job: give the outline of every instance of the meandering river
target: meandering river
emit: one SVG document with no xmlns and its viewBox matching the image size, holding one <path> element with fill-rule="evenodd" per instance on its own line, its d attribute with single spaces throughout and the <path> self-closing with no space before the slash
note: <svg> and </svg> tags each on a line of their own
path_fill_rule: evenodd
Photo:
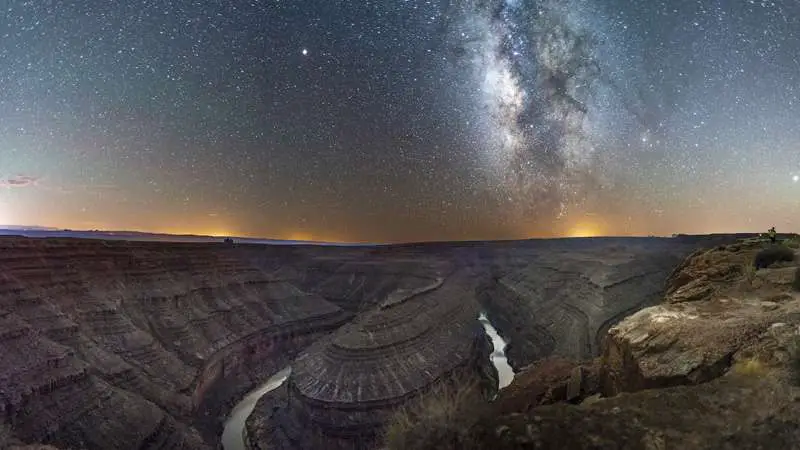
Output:
<svg viewBox="0 0 800 450">
<path fill-rule="evenodd" d="M 268 392 L 277 388 L 287 379 L 291 372 L 291 368 L 287 367 L 274 375 L 261 385 L 252 391 L 234 407 L 228 419 L 225 424 L 221 440 L 224 450 L 246 450 L 244 438 L 245 423 L 260 398 Z M 497 368 L 499 382 L 498 388 L 502 389 L 510 384 L 514 376 L 514 371 L 508 363 L 505 353 L 506 343 L 491 323 L 485 313 L 481 313 L 478 319 L 491 339 L 493 347 L 493 351 L 490 356 L 491 362 Z"/>
<path fill-rule="evenodd" d="M 514 370 L 509 364 L 505 352 L 507 344 L 491 323 L 485 313 L 481 313 L 478 319 L 491 339 L 493 346 L 493 351 L 490 357 L 492 363 L 498 371 L 498 389 L 502 389 L 508 386 L 512 381 L 514 377 Z"/>
<path fill-rule="evenodd" d="M 266 393 L 277 388 L 287 379 L 291 372 L 291 368 L 287 367 L 282 370 L 271 377 L 267 381 L 251 392 L 234 407 L 228 419 L 225 424 L 221 440 L 224 450 L 243 450 L 246 448 L 244 440 L 245 422 L 253 410 L 258 400 Z"/>
</svg>

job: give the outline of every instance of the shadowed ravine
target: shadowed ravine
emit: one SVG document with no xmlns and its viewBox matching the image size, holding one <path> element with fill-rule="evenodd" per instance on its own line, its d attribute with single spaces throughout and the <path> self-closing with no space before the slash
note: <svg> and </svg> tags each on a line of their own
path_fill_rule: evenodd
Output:
<svg viewBox="0 0 800 450">
<path fill-rule="evenodd" d="M 233 408 L 228 419 L 225 424 L 221 440 L 223 450 L 243 450 L 247 448 L 244 437 L 245 429 L 245 423 L 260 398 L 267 393 L 281 386 L 291 374 L 291 368 L 287 367 L 271 377 L 264 383 L 249 393 L 238 403 Z M 488 319 L 483 311 L 478 318 L 486 333 L 491 339 L 493 350 L 490 355 L 490 360 L 498 372 L 498 390 L 506 387 L 513 381 L 514 371 L 508 363 L 505 353 L 506 343 Z"/>
</svg>

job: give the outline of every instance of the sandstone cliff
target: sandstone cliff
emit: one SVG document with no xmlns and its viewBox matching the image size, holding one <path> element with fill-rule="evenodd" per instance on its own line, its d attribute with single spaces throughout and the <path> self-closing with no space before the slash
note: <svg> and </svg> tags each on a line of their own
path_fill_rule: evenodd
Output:
<svg viewBox="0 0 800 450">
<path fill-rule="evenodd" d="M 519 246 L 487 257 L 485 263 L 491 272 L 479 289 L 480 301 L 485 307 L 495 326 L 510 343 L 507 353 L 510 365 L 520 368 L 553 354 L 577 360 L 584 360 L 599 355 L 602 338 L 612 324 L 629 314 L 659 301 L 664 292 L 664 283 L 671 272 L 702 241 L 688 240 L 641 240 L 604 238 L 569 241 L 545 241 L 530 247 Z"/>
<path fill-rule="evenodd" d="M 696 251 L 673 271 L 661 304 L 638 311 L 611 327 L 602 345 L 602 356 L 584 364 L 557 358 L 545 359 L 524 370 L 493 404 L 486 405 L 482 414 L 448 446 L 435 448 L 562 449 L 629 449 L 646 450 L 687 449 L 800 449 L 800 293 L 792 286 L 799 274 L 797 254 L 793 263 L 778 263 L 758 270 L 752 265 L 756 254 L 766 245 L 762 242 L 746 241 Z"/>
<path fill-rule="evenodd" d="M 345 323 L 352 316 L 317 295 L 303 292 L 271 271 L 269 265 L 255 266 L 242 251 L 211 245 L 85 241 L 77 240 L 1 238 L 0 243 L 0 422 L 11 424 L 13 438 L 30 443 L 45 442 L 69 448 L 201 448 L 215 443 L 219 412 L 254 383 L 319 336 Z"/>
</svg>

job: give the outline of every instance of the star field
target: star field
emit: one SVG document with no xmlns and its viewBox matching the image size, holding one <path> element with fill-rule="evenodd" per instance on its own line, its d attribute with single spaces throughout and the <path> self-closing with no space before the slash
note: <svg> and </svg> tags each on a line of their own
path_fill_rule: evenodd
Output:
<svg viewBox="0 0 800 450">
<path fill-rule="evenodd" d="M 11 1 L 0 16 L 0 224 L 215 234 L 342 241 L 387 241 L 518 238 L 586 234 L 657 234 L 800 229 L 800 4 L 794 1 L 474 0 L 405 1 L 97 2 Z"/>
</svg>

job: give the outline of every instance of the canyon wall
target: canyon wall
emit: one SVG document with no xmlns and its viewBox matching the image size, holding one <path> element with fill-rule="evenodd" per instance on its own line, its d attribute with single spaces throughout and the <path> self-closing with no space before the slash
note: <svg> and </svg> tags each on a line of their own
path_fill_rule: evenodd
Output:
<svg viewBox="0 0 800 450">
<path fill-rule="evenodd" d="M 721 235 L 716 237 L 690 237 L 669 239 L 647 238 L 609 238 L 543 241 L 526 246 L 519 245 L 501 252 L 496 248 L 484 251 L 481 264 L 473 263 L 483 280 L 478 289 L 478 298 L 494 325 L 509 343 L 506 353 L 510 364 L 518 369 L 549 356 L 556 355 L 576 360 L 587 360 L 599 355 L 603 339 L 612 325 L 633 312 L 656 303 L 662 298 L 666 281 L 673 270 L 685 257 L 698 248 L 733 241 L 733 237 Z"/>
<path fill-rule="evenodd" d="M 490 381 L 494 375 L 488 367 L 489 343 L 475 317 L 484 309 L 509 344 L 509 360 L 519 368 L 551 353 L 580 358 L 598 353 L 598 338 L 616 320 L 656 299 L 671 268 L 703 241 L 695 239 L 618 239 L 429 244 L 376 247 L 278 246 L 170 243 L 2 237 L 0 241 L 0 420 L 10 432 L 0 434 L 0 443 L 47 443 L 70 448 L 202 448 L 216 446 L 222 420 L 233 403 L 259 382 L 291 362 L 295 369 L 286 385 L 263 399 L 254 413 L 251 441 L 258 441 L 258 433 L 271 433 L 288 448 L 309 444 L 296 438 L 307 424 L 317 435 L 335 438 L 343 446 L 371 443 L 392 409 L 445 379 L 465 376 Z"/>
<path fill-rule="evenodd" d="M 709 246 L 691 254 L 668 276 L 667 289 L 656 304 L 629 315 L 610 328 L 602 346 L 602 356 L 588 365 L 554 358 L 538 362 L 518 375 L 510 388 L 503 391 L 497 401 L 487 406 L 485 414 L 460 435 L 460 442 L 423 446 L 417 449 L 466 449 L 573 448 L 651 450 L 655 449 L 724 450 L 800 449 L 800 245 L 800 239 L 796 236 L 777 252 L 771 243 L 748 238 L 728 245 Z M 756 268 L 755 260 L 764 263 Z"/>
<path fill-rule="evenodd" d="M 299 350 L 353 317 L 316 294 L 305 293 L 281 277 L 279 260 L 287 255 L 269 256 L 273 248 L 239 249 L 220 245 L 116 242 L 51 239 L 1 238 L 0 243 L 0 421 L 10 424 L 15 439 L 24 442 L 44 442 L 72 448 L 201 448 L 214 445 L 221 424 L 218 414 L 256 382 L 269 377 L 274 368 L 286 363 Z M 262 259 L 262 266 L 254 265 L 254 257 Z"/>
</svg>

